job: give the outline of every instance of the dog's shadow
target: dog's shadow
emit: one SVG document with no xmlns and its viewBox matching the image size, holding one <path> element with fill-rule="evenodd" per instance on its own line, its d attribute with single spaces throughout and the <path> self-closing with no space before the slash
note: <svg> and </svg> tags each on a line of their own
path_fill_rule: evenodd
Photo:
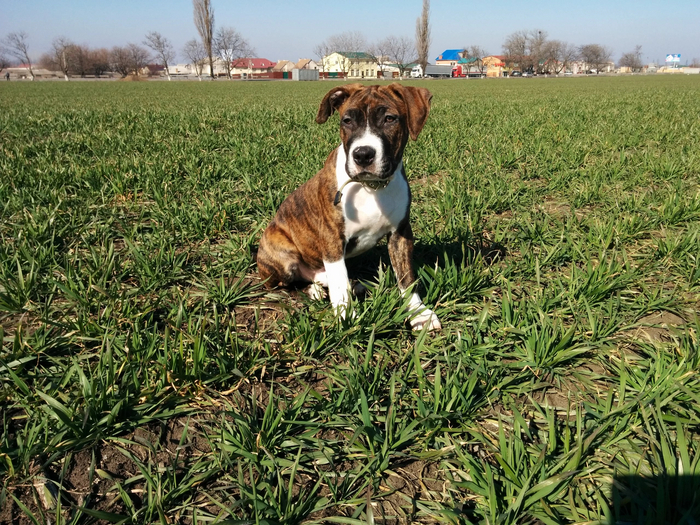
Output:
<svg viewBox="0 0 700 525">
<path fill-rule="evenodd" d="M 444 268 L 446 262 L 450 261 L 459 264 L 468 264 L 480 258 L 489 266 L 505 258 L 508 254 L 507 247 L 499 243 L 482 241 L 471 236 L 457 239 L 449 243 L 424 243 L 418 242 L 414 245 L 413 256 L 413 266 L 415 271 L 424 266 Z M 352 258 L 346 259 L 349 277 L 353 280 L 368 282 L 378 282 L 380 267 L 390 267 L 390 259 L 386 242 L 383 242 L 371 250 Z"/>
<path fill-rule="evenodd" d="M 499 243 L 483 241 L 470 236 L 458 239 L 449 243 L 424 243 L 418 242 L 414 245 L 413 256 L 413 266 L 415 273 L 420 268 L 427 265 L 433 267 L 444 268 L 448 261 L 459 264 L 469 264 L 480 258 L 485 264 L 490 265 L 504 259 L 508 254 L 507 247 Z M 379 245 L 364 253 L 346 260 L 349 278 L 352 283 L 377 283 L 380 279 L 380 268 L 391 268 L 390 258 L 386 241 L 382 241 Z M 300 292 L 308 292 L 309 282 L 298 281 L 290 284 L 284 288 L 295 296 Z M 257 262 L 257 246 L 252 248 L 251 253 L 253 260 Z M 360 299 L 364 299 L 367 289 L 358 294 Z"/>
</svg>

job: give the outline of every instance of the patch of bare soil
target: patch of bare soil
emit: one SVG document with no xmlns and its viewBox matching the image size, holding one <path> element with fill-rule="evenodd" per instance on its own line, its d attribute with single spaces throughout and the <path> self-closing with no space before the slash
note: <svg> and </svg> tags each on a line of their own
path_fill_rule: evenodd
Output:
<svg viewBox="0 0 700 525">
<path fill-rule="evenodd" d="M 371 507 L 374 522 L 389 525 L 400 525 L 414 523 L 440 523 L 439 515 L 427 516 L 423 508 L 432 501 L 444 503 L 449 483 L 436 462 L 423 461 L 411 459 L 397 464 L 385 472 L 385 476 L 380 483 L 378 491 L 368 490 L 364 496 Z M 356 507 L 332 507 L 308 516 L 309 520 L 321 520 L 325 518 L 344 516 L 351 517 Z M 351 471 L 354 467 L 350 464 L 344 464 L 341 471 Z"/>
<path fill-rule="evenodd" d="M 410 181 L 411 185 L 418 187 L 423 186 L 431 186 L 435 185 L 443 179 L 448 176 L 445 172 L 439 172 L 441 171 L 435 173 L 417 178 L 412 178 Z"/>
<path fill-rule="evenodd" d="M 672 339 L 671 334 L 672 330 L 686 324 L 685 320 L 677 315 L 667 311 L 663 311 L 650 314 L 643 318 L 637 323 L 637 327 L 627 333 L 632 339 L 645 342 L 656 343 L 666 342 Z"/>
<path fill-rule="evenodd" d="M 76 508 L 85 506 L 94 510 L 126 515 L 124 506 L 115 487 L 115 481 L 123 484 L 125 480 L 141 473 L 136 463 L 122 451 L 127 451 L 140 461 L 151 462 L 177 469 L 203 454 L 211 452 L 208 442 L 198 430 L 198 423 L 192 419 L 183 417 L 171 420 L 166 423 L 146 425 L 124 436 L 119 444 L 103 441 L 81 451 L 69 454 L 42 471 L 39 467 L 31 475 L 30 481 L 8 488 L 7 498 L 0 509 L 0 525 L 28 525 L 34 522 L 14 499 L 18 500 L 42 523 L 42 515 L 53 521 L 56 511 L 55 497 L 60 493 L 63 519 L 70 521 Z M 134 506 L 138 509 L 142 504 L 141 495 L 144 489 L 143 485 L 130 485 L 127 492 Z M 149 457 L 153 450 L 156 454 Z M 183 440 L 183 432 L 187 433 Z"/>
<path fill-rule="evenodd" d="M 418 517 L 417 501 L 444 501 L 444 495 L 447 491 L 448 482 L 444 477 L 436 464 L 417 460 L 412 460 L 390 470 L 380 488 L 388 494 L 378 498 L 373 503 L 373 510 L 375 514 L 375 519 L 381 519 L 383 523 L 392 524 L 415 523 L 435 523 L 439 521 L 432 517 Z"/>
<path fill-rule="evenodd" d="M 551 199 L 546 199 L 540 207 L 540 209 L 548 215 L 559 218 L 565 217 L 571 214 L 571 207 L 568 203 L 564 203 Z"/>
<path fill-rule="evenodd" d="M 17 331 L 21 328 L 23 337 L 30 337 L 41 325 L 41 321 L 36 316 L 29 312 L 25 312 L 21 313 L 13 313 L 0 316 L 0 329 L 2 329 L 4 333 L 4 338 L 14 338 Z"/>
</svg>

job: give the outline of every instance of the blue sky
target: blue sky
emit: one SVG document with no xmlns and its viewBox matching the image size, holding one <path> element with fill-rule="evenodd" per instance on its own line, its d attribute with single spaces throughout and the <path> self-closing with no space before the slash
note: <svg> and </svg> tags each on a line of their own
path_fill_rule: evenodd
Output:
<svg viewBox="0 0 700 525">
<path fill-rule="evenodd" d="M 613 49 L 613 59 L 641 44 L 644 61 L 662 61 L 667 53 L 681 53 L 683 62 L 700 56 L 700 0 L 635 1 L 629 0 L 556 1 L 552 0 L 517 1 L 505 0 L 478 3 L 453 0 L 431 0 L 432 59 L 446 49 L 478 44 L 490 54 L 499 54 L 505 37 L 515 31 L 535 29 L 546 31 L 550 37 L 578 45 L 594 43 Z M 313 58 L 312 47 L 331 35 L 347 31 L 361 31 L 370 43 L 389 35 L 414 37 L 415 19 L 420 15 L 422 0 L 354 0 L 346 2 L 321 0 L 234 2 L 227 0 L 212 0 L 217 26 L 232 26 L 245 36 L 260 56 L 271 60 Z M 155 30 L 168 37 L 179 51 L 186 41 L 196 36 L 190 0 L 0 0 L 0 38 L 12 31 L 23 30 L 29 35 L 30 51 L 35 58 L 49 49 L 53 38 L 64 35 L 77 43 L 98 47 L 110 47 L 131 42 L 140 43 L 148 31 Z M 184 61 L 180 52 L 178 59 Z"/>
</svg>

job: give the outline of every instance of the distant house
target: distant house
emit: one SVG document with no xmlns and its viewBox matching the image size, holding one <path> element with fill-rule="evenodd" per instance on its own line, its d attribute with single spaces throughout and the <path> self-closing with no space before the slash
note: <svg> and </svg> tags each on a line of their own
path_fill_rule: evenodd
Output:
<svg viewBox="0 0 700 525">
<path fill-rule="evenodd" d="M 331 73 L 346 73 L 348 78 L 357 79 L 369 78 L 376 79 L 378 68 L 374 56 L 368 53 L 362 52 L 335 52 L 322 57 L 323 71 Z"/>
<path fill-rule="evenodd" d="M 300 59 L 295 65 L 294 69 L 298 69 L 302 70 L 305 69 L 314 70 L 318 70 L 319 66 L 314 60 L 310 59 Z"/>
<path fill-rule="evenodd" d="M 232 64 L 232 74 L 246 75 L 251 74 L 270 73 L 276 64 L 265 58 L 242 58 L 234 61 Z"/>
<path fill-rule="evenodd" d="M 168 71 L 171 76 L 182 76 L 195 75 L 196 72 L 192 64 L 177 64 L 175 65 L 171 65 L 168 67 Z"/>
<path fill-rule="evenodd" d="M 453 66 L 457 64 L 462 57 L 463 49 L 452 49 L 450 50 L 446 50 L 435 59 L 435 65 L 448 65 Z"/>
<path fill-rule="evenodd" d="M 286 60 L 279 60 L 272 69 L 272 71 L 277 72 L 288 72 L 295 68 L 295 64 L 293 62 Z"/>
<path fill-rule="evenodd" d="M 146 76 L 158 76 L 162 75 L 165 71 L 165 67 L 163 65 L 155 64 L 148 64 L 141 70 L 139 74 Z"/>
<path fill-rule="evenodd" d="M 378 70 L 381 70 L 382 77 L 386 79 L 397 78 L 410 78 L 413 68 L 418 65 L 414 62 L 405 64 L 400 64 L 387 61 L 384 61 Z"/>
<path fill-rule="evenodd" d="M 506 66 L 506 57 L 502 55 L 493 55 L 482 58 L 482 62 L 486 69 L 486 77 L 498 77 L 507 76 L 503 73 L 507 73 Z"/>
<path fill-rule="evenodd" d="M 577 61 L 571 62 L 568 65 L 567 70 L 575 74 L 585 74 L 586 72 L 597 73 L 593 66 L 581 60 Z M 599 73 L 609 73 L 614 71 L 614 63 L 611 61 L 606 64 L 600 69 Z"/>
<path fill-rule="evenodd" d="M 214 76 L 218 77 L 227 75 L 227 70 L 225 61 L 220 58 L 215 58 L 213 62 Z M 205 60 L 202 67 L 202 75 L 206 77 L 206 76 L 210 76 L 210 68 L 208 60 Z"/>
</svg>

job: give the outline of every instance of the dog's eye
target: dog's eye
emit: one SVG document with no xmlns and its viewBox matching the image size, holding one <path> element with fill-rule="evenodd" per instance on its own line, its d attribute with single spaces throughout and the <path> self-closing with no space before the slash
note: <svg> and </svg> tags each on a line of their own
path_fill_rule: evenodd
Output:
<svg viewBox="0 0 700 525">
<path fill-rule="evenodd" d="M 348 125 L 352 123 L 352 119 L 349 117 L 347 116 L 342 119 L 342 123 Z"/>
<path fill-rule="evenodd" d="M 386 115 L 385 118 L 385 122 L 387 123 L 391 123 L 396 121 L 397 119 L 397 117 L 393 115 Z"/>
</svg>

